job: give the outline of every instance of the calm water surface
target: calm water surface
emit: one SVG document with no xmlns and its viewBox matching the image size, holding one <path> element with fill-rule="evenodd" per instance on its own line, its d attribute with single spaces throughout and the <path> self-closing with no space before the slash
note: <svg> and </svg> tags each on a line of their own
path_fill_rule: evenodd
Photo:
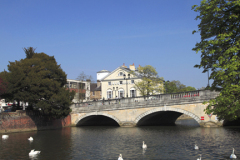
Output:
<svg viewBox="0 0 240 160">
<path fill-rule="evenodd" d="M 5 140 L 0 140 L 0 159 L 7 160 L 27 160 L 29 159 L 44 160 L 101 160 L 110 159 L 117 160 L 120 153 L 122 154 L 124 160 L 156 160 L 179 160 L 196 160 L 202 153 L 202 160 L 210 160 L 229 159 L 232 149 L 235 148 L 235 153 L 240 160 L 240 127 L 204 128 L 199 127 L 194 120 L 182 120 L 177 122 L 177 126 L 150 126 L 130 128 L 112 127 L 96 127 L 98 126 L 64 128 L 59 130 L 38 131 L 34 132 L 14 133 L 9 133 L 9 138 Z M 29 157 L 28 153 L 29 153 L 31 149 L 41 150 L 41 154 L 35 157 Z M 141 149 L 142 142 L 144 140 L 148 147 L 146 150 Z M 194 146 L 195 142 L 199 146 L 199 150 L 194 150 Z M 32 143 L 27 140 L 31 135 L 34 139 Z"/>
</svg>

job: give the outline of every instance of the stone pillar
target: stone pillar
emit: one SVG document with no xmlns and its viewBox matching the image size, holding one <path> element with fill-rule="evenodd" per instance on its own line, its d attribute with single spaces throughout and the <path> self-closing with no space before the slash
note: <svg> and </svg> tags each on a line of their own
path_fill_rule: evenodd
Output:
<svg viewBox="0 0 240 160">
<path fill-rule="evenodd" d="M 119 123 L 120 127 L 136 127 L 136 123 L 133 121 L 123 121 Z"/>
</svg>

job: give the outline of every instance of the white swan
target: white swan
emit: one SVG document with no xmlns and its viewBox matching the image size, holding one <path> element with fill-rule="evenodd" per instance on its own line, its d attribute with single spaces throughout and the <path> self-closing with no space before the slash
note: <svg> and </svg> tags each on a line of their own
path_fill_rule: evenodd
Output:
<svg viewBox="0 0 240 160">
<path fill-rule="evenodd" d="M 33 156 L 39 154 L 40 154 L 41 151 L 34 151 L 34 149 L 29 152 L 29 156 Z"/>
<path fill-rule="evenodd" d="M 231 155 L 230 154 L 230 158 L 236 159 L 237 157 L 234 153 L 234 149 L 233 147 L 233 151 Z"/>
<path fill-rule="evenodd" d="M 33 138 L 31 137 L 27 139 L 30 141 L 33 141 Z"/>
<path fill-rule="evenodd" d="M 194 149 L 197 150 L 200 148 L 195 144 Z"/>
<path fill-rule="evenodd" d="M 198 160 L 201 160 L 201 155 L 200 153 L 200 158 L 196 159 Z"/>
<path fill-rule="evenodd" d="M 122 155 L 123 154 L 120 154 L 118 160 L 123 160 Z"/>
<path fill-rule="evenodd" d="M 2 139 L 6 139 L 9 138 L 9 135 L 2 135 Z"/>
<path fill-rule="evenodd" d="M 142 148 L 145 149 L 147 148 L 147 146 L 144 142 L 143 140 L 143 143 Z"/>
</svg>

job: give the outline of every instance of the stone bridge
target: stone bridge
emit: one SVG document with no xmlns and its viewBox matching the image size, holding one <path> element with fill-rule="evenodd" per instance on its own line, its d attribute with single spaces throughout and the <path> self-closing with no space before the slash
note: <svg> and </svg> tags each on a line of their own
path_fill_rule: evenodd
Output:
<svg viewBox="0 0 240 160">
<path fill-rule="evenodd" d="M 154 95 L 147 97 L 136 97 L 132 98 L 116 99 L 104 101 L 89 102 L 78 104 L 73 104 L 71 107 L 72 111 L 71 116 L 71 122 L 73 126 L 79 126 L 102 125 L 117 125 L 123 127 L 148 126 L 165 125 L 174 125 L 177 118 L 183 114 L 187 115 L 191 117 L 197 121 L 201 126 L 206 127 L 215 127 L 222 126 L 222 122 L 218 122 L 216 115 L 209 115 L 205 114 L 204 109 L 207 107 L 202 102 L 215 98 L 219 93 L 207 90 L 197 90 L 199 91 L 186 92 L 182 93 L 166 94 Z"/>
</svg>

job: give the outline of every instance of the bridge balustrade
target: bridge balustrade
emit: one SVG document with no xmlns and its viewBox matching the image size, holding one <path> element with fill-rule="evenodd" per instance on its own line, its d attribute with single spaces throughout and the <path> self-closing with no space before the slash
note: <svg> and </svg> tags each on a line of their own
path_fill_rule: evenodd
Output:
<svg viewBox="0 0 240 160">
<path fill-rule="evenodd" d="M 190 91 L 192 92 L 187 92 L 177 93 L 171 94 L 171 99 L 182 98 L 194 97 L 199 96 L 199 91 Z"/>
<path fill-rule="evenodd" d="M 83 103 L 76 103 L 71 106 L 73 112 L 89 112 L 105 110 L 111 110 L 122 109 L 133 108 L 150 107 L 174 105 L 188 104 L 195 103 L 201 103 L 208 100 L 215 98 L 219 93 L 214 91 L 206 90 L 199 90 L 197 91 L 186 92 L 167 94 L 151 95 L 147 96 L 133 97 L 129 98 L 113 99 L 97 101 L 91 101 Z"/>
</svg>

